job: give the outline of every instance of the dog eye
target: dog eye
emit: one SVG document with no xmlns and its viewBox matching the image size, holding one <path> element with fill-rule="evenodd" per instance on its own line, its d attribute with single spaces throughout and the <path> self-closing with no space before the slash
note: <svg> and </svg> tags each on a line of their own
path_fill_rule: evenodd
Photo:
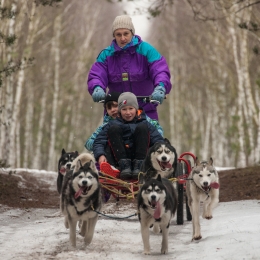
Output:
<svg viewBox="0 0 260 260">
<path fill-rule="evenodd" d="M 157 153 L 161 154 L 162 152 L 163 151 L 159 151 L 158 149 Z"/>
<path fill-rule="evenodd" d="M 207 175 L 208 177 L 212 175 L 210 174 Z"/>
<path fill-rule="evenodd" d="M 165 150 L 165 153 L 168 154 L 171 152 L 169 150 Z"/>
<path fill-rule="evenodd" d="M 161 190 L 159 189 L 155 189 L 155 192 L 159 193 Z"/>
<path fill-rule="evenodd" d="M 150 192 L 148 193 L 152 192 L 152 190 L 148 188 L 146 191 L 146 192 Z"/>
<path fill-rule="evenodd" d="M 201 174 L 199 174 L 199 177 L 203 177 L 203 175 Z"/>
<path fill-rule="evenodd" d="M 82 179 L 84 177 L 80 175 L 79 178 L 80 179 Z"/>
<path fill-rule="evenodd" d="M 88 179 L 92 179 L 92 176 L 88 176 Z"/>
</svg>

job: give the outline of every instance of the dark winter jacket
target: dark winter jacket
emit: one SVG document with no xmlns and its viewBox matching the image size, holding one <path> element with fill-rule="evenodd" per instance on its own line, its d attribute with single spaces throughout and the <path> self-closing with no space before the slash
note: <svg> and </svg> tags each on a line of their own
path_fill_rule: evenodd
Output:
<svg viewBox="0 0 260 260">
<path fill-rule="evenodd" d="M 96 138 L 93 145 L 93 152 L 96 160 L 98 161 L 98 159 L 101 155 L 105 155 L 106 156 L 105 148 L 107 144 L 107 133 L 109 128 L 114 125 L 117 125 L 121 127 L 123 131 L 123 137 L 124 143 L 127 147 L 132 148 L 133 146 L 133 134 L 138 124 L 145 124 L 148 126 L 150 137 L 150 147 L 156 143 L 157 142 L 162 142 L 165 140 L 155 127 L 146 120 L 146 115 L 141 108 L 138 111 L 138 115 L 131 121 L 130 122 L 126 121 L 119 116 L 114 120 L 112 120 L 106 124 Z"/>
</svg>

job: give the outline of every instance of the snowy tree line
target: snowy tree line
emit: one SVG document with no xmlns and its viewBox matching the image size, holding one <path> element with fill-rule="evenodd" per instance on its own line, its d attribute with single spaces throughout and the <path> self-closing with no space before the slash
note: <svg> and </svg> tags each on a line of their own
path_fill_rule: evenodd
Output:
<svg viewBox="0 0 260 260">
<path fill-rule="evenodd" d="M 86 81 L 89 69 L 102 48 L 106 47 L 112 39 L 111 25 L 115 16 L 127 11 L 127 2 L 120 3 L 103 0 L 51 1 L 36 1 L 0 0 L 1 8 L 9 8 L 9 17 L 1 16 L 0 31 L 1 35 L 17 37 L 14 43 L 10 45 L 0 42 L 0 69 L 2 81 L 0 92 L 0 160 L 13 167 L 23 167 L 56 170 L 61 149 L 84 151 L 84 143 L 102 120 L 102 106 L 94 103 L 87 90 Z M 159 50 L 167 59 L 172 75 L 173 90 L 159 109 L 161 123 L 165 130 L 165 137 L 169 138 L 179 153 L 189 150 L 205 160 L 211 155 L 218 166 L 243 166 L 259 163 L 260 150 L 260 118 L 259 105 L 260 77 L 259 58 L 256 47 L 260 39 L 259 31 L 249 27 L 253 24 L 258 24 L 260 6 L 254 5 L 242 8 L 246 1 L 241 1 L 240 5 L 225 6 L 229 1 L 213 1 L 219 3 L 218 9 L 213 5 L 208 5 L 204 11 L 199 1 L 154 1 L 153 10 L 160 10 L 160 15 L 150 19 L 150 26 L 147 40 Z M 14 66 L 14 72 L 7 75 L 3 69 Z"/>
</svg>

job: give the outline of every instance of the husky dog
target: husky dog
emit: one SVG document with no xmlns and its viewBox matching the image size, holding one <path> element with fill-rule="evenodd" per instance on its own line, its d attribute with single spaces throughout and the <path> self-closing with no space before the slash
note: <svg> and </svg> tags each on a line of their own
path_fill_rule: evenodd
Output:
<svg viewBox="0 0 260 260">
<path fill-rule="evenodd" d="M 93 155 L 89 153 L 83 153 L 79 155 L 78 154 L 77 158 L 75 158 L 71 164 L 71 168 L 72 170 L 76 168 L 76 172 L 78 170 L 77 165 L 80 165 L 76 163 L 79 161 L 79 159 L 82 165 L 86 164 L 86 163 L 91 161 L 94 162 L 94 163 L 90 165 L 92 168 L 92 170 L 98 174 L 98 171 L 95 165 L 95 159 Z"/>
<path fill-rule="evenodd" d="M 58 162 L 58 169 L 57 186 L 57 190 L 60 195 L 61 192 L 64 175 L 66 174 L 66 172 L 70 170 L 72 162 L 79 154 L 77 151 L 73 152 L 66 152 L 64 148 L 63 147 L 61 154 L 61 156 Z"/>
<path fill-rule="evenodd" d="M 70 170 L 67 179 L 67 173 L 62 187 L 61 204 L 61 210 L 65 217 L 65 225 L 70 231 L 70 241 L 72 246 L 76 247 L 76 225 L 78 221 L 82 222 L 81 230 L 81 234 L 84 238 L 85 246 L 91 243 L 94 233 L 95 226 L 97 221 L 98 217 L 97 211 L 100 211 L 101 207 L 101 189 L 99 181 L 97 172 L 92 170 L 96 167 L 92 160 L 82 165 L 80 160 L 77 160 L 74 170 Z"/>
<path fill-rule="evenodd" d="M 138 194 L 138 215 L 141 226 L 141 230 L 142 238 L 144 246 L 144 254 L 150 254 L 149 232 L 149 228 L 153 225 L 153 230 L 156 234 L 162 231 L 162 239 L 161 254 L 167 254 L 168 250 L 168 239 L 169 227 L 171 219 L 174 215 L 177 207 L 177 196 L 174 188 L 171 182 L 167 179 L 163 178 L 162 179 L 159 173 L 157 179 L 151 179 L 144 184 L 141 188 Z"/>
<path fill-rule="evenodd" d="M 160 174 L 162 178 L 169 178 L 173 176 L 173 174 L 177 167 L 177 154 L 175 149 L 171 144 L 168 139 L 165 138 L 163 143 L 156 143 L 151 147 L 150 147 L 142 165 L 142 169 L 141 170 L 143 174 L 143 178 L 145 182 L 146 181 L 152 178 L 156 178 L 158 174 Z M 142 183 L 142 179 L 140 182 Z"/>
<path fill-rule="evenodd" d="M 188 203 L 191 213 L 192 217 L 193 231 L 193 235 L 192 240 L 197 240 L 202 239 L 199 219 L 200 215 L 200 202 L 203 201 L 203 212 L 202 217 L 208 219 L 212 219 L 212 211 L 214 207 L 216 207 L 219 201 L 219 180 L 218 173 L 214 167 L 212 158 L 210 158 L 209 163 L 206 161 L 199 162 L 197 158 L 195 164 L 195 165 L 190 174 L 186 186 L 186 191 L 188 199 Z"/>
</svg>

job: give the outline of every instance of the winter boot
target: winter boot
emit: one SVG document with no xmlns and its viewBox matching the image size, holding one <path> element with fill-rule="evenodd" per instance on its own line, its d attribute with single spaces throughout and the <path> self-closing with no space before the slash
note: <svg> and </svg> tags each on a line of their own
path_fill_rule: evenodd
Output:
<svg viewBox="0 0 260 260">
<path fill-rule="evenodd" d="M 132 170 L 133 179 L 138 179 L 138 176 L 141 171 L 141 167 L 143 163 L 143 160 L 139 160 L 135 159 L 133 162 L 133 172 Z"/>
<path fill-rule="evenodd" d="M 132 178 L 131 169 L 131 160 L 129 159 L 120 159 L 118 163 L 120 167 L 120 179 L 124 180 L 128 180 Z"/>
</svg>

